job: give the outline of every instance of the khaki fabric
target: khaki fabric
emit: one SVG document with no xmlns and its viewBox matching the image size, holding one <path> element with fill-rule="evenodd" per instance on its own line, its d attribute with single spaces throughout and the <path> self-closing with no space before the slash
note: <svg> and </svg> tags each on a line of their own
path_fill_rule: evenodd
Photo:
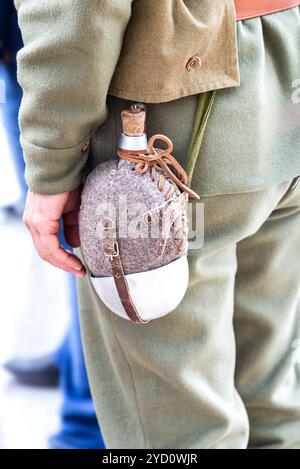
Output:
<svg viewBox="0 0 300 469">
<path fill-rule="evenodd" d="M 190 280 L 188 290 L 179 307 L 166 317 L 142 326 L 133 325 L 111 313 L 96 296 L 88 278 L 78 282 L 82 333 L 90 382 L 100 424 L 108 447 L 113 448 L 295 448 L 300 449 L 300 381 L 299 354 L 300 322 L 299 296 L 300 278 L 299 262 L 300 248 L 300 185 L 296 186 L 294 178 L 300 175 L 299 156 L 299 104 L 292 102 L 293 82 L 299 70 L 299 7 L 275 14 L 238 22 L 237 29 L 241 75 L 241 88 L 218 91 L 194 173 L 192 188 L 202 195 L 205 213 L 204 247 L 189 252 Z M 148 105 L 148 134 L 162 132 L 171 137 L 174 143 L 174 154 L 184 167 L 199 96 L 192 95 L 172 102 Z M 119 114 L 130 102 L 111 95 L 108 100 L 109 117 L 102 127 L 93 135 L 89 160 L 92 167 L 111 156 L 120 131 Z"/>
<path fill-rule="evenodd" d="M 108 116 L 106 101 L 108 93 L 128 99 L 149 102 L 163 102 L 213 89 L 237 86 L 239 81 L 234 0 L 153 0 L 108 0 L 21 0 L 18 14 L 24 45 L 18 56 L 18 78 L 24 93 L 20 113 L 21 141 L 26 162 L 26 181 L 33 191 L 48 194 L 62 192 L 76 188 L 82 181 L 83 169 L 88 157 L 88 150 L 81 151 L 94 130 L 101 126 Z M 192 57 L 197 57 L 196 66 L 186 67 Z"/>
<path fill-rule="evenodd" d="M 190 278 L 188 290 L 180 306 L 166 317 L 138 326 L 118 317 L 108 310 L 98 298 L 88 278 L 79 281 L 79 294 L 81 323 L 85 353 L 91 388 L 101 428 L 108 448 L 212 448 L 239 449 L 247 447 L 274 448 L 300 448 L 300 367 L 298 350 L 300 333 L 299 288 L 300 284 L 299 258 L 300 252 L 300 189 L 291 189 L 296 180 L 289 180 L 260 191 L 202 198 L 205 211 L 205 240 L 203 248 L 189 252 Z"/>
</svg>

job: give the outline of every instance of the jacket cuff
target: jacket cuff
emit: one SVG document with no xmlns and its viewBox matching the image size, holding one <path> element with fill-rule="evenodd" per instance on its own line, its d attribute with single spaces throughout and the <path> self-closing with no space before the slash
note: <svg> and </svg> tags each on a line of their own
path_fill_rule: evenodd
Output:
<svg viewBox="0 0 300 469">
<path fill-rule="evenodd" d="M 84 167 L 87 161 L 89 150 L 90 137 L 86 138 L 83 142 L 71 147 L 60 149 L 52 149 L 42 147 L 32 144 L 21 135 L 20 140 L 23 149 L 26 166 L 25 173 L 25 179 L 29 188 L 36 193 L 48 195 L 57 194 L 70 191 L 75 189 L 82 183 L 84 176 Z"/>
</svg>

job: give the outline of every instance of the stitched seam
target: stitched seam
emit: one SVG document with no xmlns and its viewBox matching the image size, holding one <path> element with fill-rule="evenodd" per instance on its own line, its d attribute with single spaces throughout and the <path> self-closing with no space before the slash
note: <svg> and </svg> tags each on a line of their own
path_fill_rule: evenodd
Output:
<svg viewBox="0 0 300 469">
<path fill-rule="evenodd" d="M 142 429 L 143 438 L 144 442 L 144 447 L 146 448 L 147 447 L 146 443 L 145 428 L 142 420 L 139 402 L 137 392 L 137 388 L 135 384 L 133 369 L 128 359 L 127 358 L 124 350 L 119 339 L 117 332 L 115 328 L 113 319 L 112 315 L 115 313 L 110 312 L 110 320 L 112 325 L 112 329 L 114 333 L 115 338 L 123 355 L 125 362 L 127 363 L 131 378 L 132 386 L 135 399 L 138 418 Z"/>
</svg>

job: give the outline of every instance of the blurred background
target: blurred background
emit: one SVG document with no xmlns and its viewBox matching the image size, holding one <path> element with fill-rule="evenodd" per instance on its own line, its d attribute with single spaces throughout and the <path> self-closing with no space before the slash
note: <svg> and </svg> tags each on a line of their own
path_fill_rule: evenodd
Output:
<svg viewBox="0 0 300 469">
<path fill-rule="evenodd" d="M 88 383 L 83 354 L 79 326 L 75 278 L 40 260 L 34 249 L 29 233 L 21 221 L 26 199 L 27 189 L 24 177 L 24 161 L 19 139 L 18 113 L 23 93 L 17 81 L 16 55 L 23 45 L 13 0 L 1 0 L 0 5 L 0 449 L 95 449 L 105 447 L 96 417 Z M 63 237 L 60 232 L 61 244 L 68 249 Z"/>
<path fill-rule="evenodd" d="M 1 365 L 17 360 L 34 359 L 49 355 L 58 348 L 66 333 L 70 318 L 69 317 L 66 276 L 37 258 L 29 234 L 23 225 L 20 216 L 11 209 L 20 201 L 21 191 L 13 166 L 2 118 L 0 122 L 0 255 L 1 262 L 0 275 L 0 356 Z M 0 374 L 0 448 L 38 448 L 47 447 L 47 437 L 59 427 L 59 408 L 61 404 L 61 393 L 59 388 L 51 388 L 22 385 L 2 367 Z"/>
</svg>

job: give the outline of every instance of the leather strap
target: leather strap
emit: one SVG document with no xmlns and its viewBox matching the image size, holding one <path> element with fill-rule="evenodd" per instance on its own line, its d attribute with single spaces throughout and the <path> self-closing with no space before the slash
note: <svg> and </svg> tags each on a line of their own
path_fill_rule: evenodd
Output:
<svg viewBox="0 0 300 469">
<path fill-rule="evenodd" d="M 248 19 L 274 13 L 300 5 L 300 1 L 294 0 L 234 0 L 236 11 L 236 19 L 239 20 Z"/>
<path fill-rule="evenodd" d="M 119 251 L 119 245 L 117 237 L 116 228 L 115 224 L 112 219 L 108 218 L 102 220 L 103 237 L 102 238 L 104 245 L 104 253 L 109 259 L 116 287 L 120 300 L 129 319 L 135 323 L 145 323 L 150 322 L 144 320 L 140 317 L 131 297 L 128 284 L 125 275 L 121 257 Z"/>
</svg>

